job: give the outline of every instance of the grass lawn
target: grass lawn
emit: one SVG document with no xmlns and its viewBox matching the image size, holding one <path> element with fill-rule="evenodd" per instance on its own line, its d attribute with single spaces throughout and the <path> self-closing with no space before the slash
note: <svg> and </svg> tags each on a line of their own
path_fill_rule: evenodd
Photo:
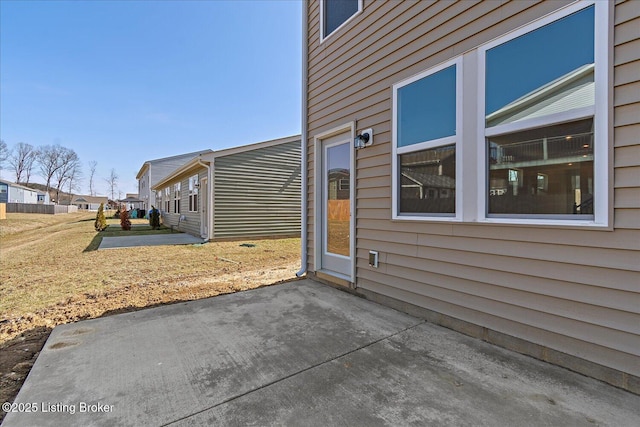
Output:
<svg viewBox="0 0 640 427">
<path fill-rule="evenodd" d="M 52 326 L 74 320 L 99 316 L 108 311 L 204 297 L 264 285 L 293 277 L 299 265 L 299 239 L 252 240 L 256 247 L 239 246 L 242 242 L 219 242 L 196 246 L 194 245 L 126 248 L 109 251 L 93 251 L 97 236 L 124 235 L 171 232 L 167 229 L 157 230 L 136 226 L 129 232 L 119 230 L 118 220 L 109 219 L 110 227 L 102 233 L 96 233 L 93 226 L 94 213 L 80 213 L 59 216 L 8 214 L 7 220 L 0 220 L 0 344 L 32 326 Z M 133 224 L 148 224 L 145 219 L 133 220 Z"/>
</svg>

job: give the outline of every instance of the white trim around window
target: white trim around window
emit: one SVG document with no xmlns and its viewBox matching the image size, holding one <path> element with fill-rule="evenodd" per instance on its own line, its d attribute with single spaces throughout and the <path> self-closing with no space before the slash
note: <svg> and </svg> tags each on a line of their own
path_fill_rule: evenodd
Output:
<svg viewBox="0 0 640 427">
<path fill-rule="evenodd" d="M 609 46 L 613 36 L 613 6 L 608 2 L 585 0 L 571 4 L 457 57 L 392 85 L 392 220 L 505 224 L 610 229 L 613 216 L 612 161 L 613 116 L 612 71 L 612 50 Z M 501 151 L 507 137 L 519 144 L 520 132 L 536 132 L 549 127 L 559 127 L 592 120 L 592 151 L 589 155 L 593 162 L 588 180 L 589 194 L 592 198 L 592 213 L 583 211 L 574 205 L 572 214 L 548 214 L 536 207 L 530 211 L 543 213 L 503 214 L 489 213 L 489 203 L 492 185 L 489 181 L 489 173 L 493 176 L 515 160 L 504 157 L 498 168 L 490 167 L 491 154 L 496 146 Z M 487 52 L 492 49 L 593 6 L 594 29 L 593 64 L 588 64 L 563 77 L 513 101 L 505 107 L 487 116 L 485 85 L 486 80 Z M 400 212 L 400 155 L 454 144 L 456 152 L 455 215 L 429 214 L 409 214 Z M 456 65 L 456 132 L 437 139 L 420 141 L 419 133 L 409 141 L 399 141 L 398 126 L 398 90 L 408 85 L 452 66 Z M 569 102 L 547 110 L 537 100 L 565 82 L 576 82 L 575 77 L 591 75 L 591 102 Z M 538 175 L 539 191 L 547 192 L 547 182 L 553 178 L 540 168 Z M 532 110 L 519 110 L 521 115 L 514 116 L 516 108 L 531 106 Z M 514 176 L 522 180 L 521 172 L 514 169 Z M 585 189 L 577 187 L 576 194 L 585 194 Z M 551 139 L 557 129 L 547 131 Z M 535 44 L 538 35 L 528 39 Z M 525 212 L 519 207 L 512 212 Z M 567 133 L 569 139 L 576 133 Z M 562 32 L 564 26 L 556 26 Z M 405 185 L 411 187 L 411 181 Z"/>
<path fill-rule="evenodd" d="M 461 168 L 463 151 L 461 142 L 463 138 L 462 121 L 462 109 L 464 104 L 462 56 L 443 63 L 393 85 L 392 134 L 392 220 L 423 220 L 458 221 L 462 220 L 462 190 L 463 168 Z M 410 145 L 399 146 L 398 130 L 398 90 L 404 87 L 442 71 L 450 67 L 455 67 L 455 135 L 414 143 Z M 455 148 L 455 162 L 456 166 L 455 179 L 456 183 L 455 194 L 455 214 L 419 214 L 401 213 L 399 207 L 399 199 L 400 194 L 399 187 L 401 183 L 399 160 L 400 155 L 448 146 L 452 144 Z"/>
<path fill-rule="evenodd" d="M 358 4 L 358 10 L 341 24 L 334 30 L 328 34 L 324 34 L 325 30 L 324 16 L 325 12 L 325 4 L 326 0 L 320 0 L 319 5 L 319 22 L 320 42 L 321 44 L 330 37 L 334 34 L 338 32 L 352 20 L 362 12 L 363 8 L 363 0 L 357 0 Z"/>
<path fill-rule="evenodd" d="M 478 72 L 477 119 L 477 147 L 478 159 L 483 163 L 478 169 L 477 189 L 477 217 L 481 222 L 501 224 L 550 225 L 578 227 L 610 227 L 610 219 L 612 215 L 612 198 L 611 179 L 612 169 L 610 161 L 612 134 L 611 119 L 612 115 L 611 70 L 611 53 L 609 47 L 612 24 L 611 3 L 607 2 L 587 0 L 574 3 L 496 39 L 482 46 L 477 49 Z M 579 108 L 545 116 L 491 127 L 487 127 L 485 114 L 486 86 L 486 55 L 489 50 L 581 11 L 594 6 L 594 65 L 595 101 L 593 106 Z M 593 118 L 594 130 L 594 160 L 593 170 L 594 192 L 593 218 L 585 219 L 579 217 L 573 218 L 569 215 L 491 216 L 488 212 L 488 154 L 485 142 L 487 138 L 503 134 L 576 121 L 585 118 Z"/>
</svg>

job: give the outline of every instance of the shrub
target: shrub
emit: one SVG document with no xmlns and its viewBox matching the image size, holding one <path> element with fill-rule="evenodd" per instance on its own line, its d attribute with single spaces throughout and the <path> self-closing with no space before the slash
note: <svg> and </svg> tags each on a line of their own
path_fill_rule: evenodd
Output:
<svg viewBox="0 0 640 427">
<path fill-rule="evenodd" d="M 149 222 L 151 227 L 155 230 L 160 228 L 160 214 L 158 210 L 153 206 L 152 206 L 150 211 L 149 212 Z"/>
<path fill-rule="evenodd" d="M 121 228 L 126 231 L 131 230 L 131 223 L 129 219 L 129 211 L 125 210 L 122 210 L 119 215 Z"/>
<path fill-rule="evenodd" d="M 94 225 L 95 229 L 99 232 L 104 230 L 107 228 L 107 224 L 106 219 L 104 213 L 104 203 L 101 203 L 99 207 Z"/>
</svg>

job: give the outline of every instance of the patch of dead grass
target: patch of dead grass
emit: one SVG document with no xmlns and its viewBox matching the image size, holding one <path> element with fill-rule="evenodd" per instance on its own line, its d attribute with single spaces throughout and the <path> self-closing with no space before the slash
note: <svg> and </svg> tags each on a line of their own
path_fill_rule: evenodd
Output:
<svg viewBox="0 0 640 427">
<path fill-rule="evenodd" d="M 75 320 L 100 316 L 104 313 L 129 307 L 140 307 L 173 301 L 194 299 L 251 288 L 292 278 L 299 265 L 299 239 L 252 240 L 256 247 L 239 246 L 242 242 L 214 242 L 202 245 L 193 245 L 125 248 L 107 251 L 86 251 L 97 234 L 91 221 L 95 213 L 66 215 L 66 221 L 59 220 L 63 215 L 52 218 L 33 218 L 31 225 L 0 237 L 0 344 L 35 326 L 53 326 Z M 23 218 L 10 218 L 19 221 Z"/>
</svg>

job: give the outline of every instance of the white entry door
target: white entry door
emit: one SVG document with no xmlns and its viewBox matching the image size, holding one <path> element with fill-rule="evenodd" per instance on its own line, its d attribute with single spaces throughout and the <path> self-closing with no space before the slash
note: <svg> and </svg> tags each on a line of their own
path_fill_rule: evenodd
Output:
<svg viewBox="0 0 640 427">
<path fill-rule="evenodd" d="M 352 229 L 352 188 L 353 184 L 352 173 L 352 145 L 350 133 L 345 133 L 322 140 L 322 153 L 321 158 L 322 184 L 320 189 L 321 211 L 320 219 L 321 225 L 321 269 L 351 281 L 353 260 Z"/>
</svg>

